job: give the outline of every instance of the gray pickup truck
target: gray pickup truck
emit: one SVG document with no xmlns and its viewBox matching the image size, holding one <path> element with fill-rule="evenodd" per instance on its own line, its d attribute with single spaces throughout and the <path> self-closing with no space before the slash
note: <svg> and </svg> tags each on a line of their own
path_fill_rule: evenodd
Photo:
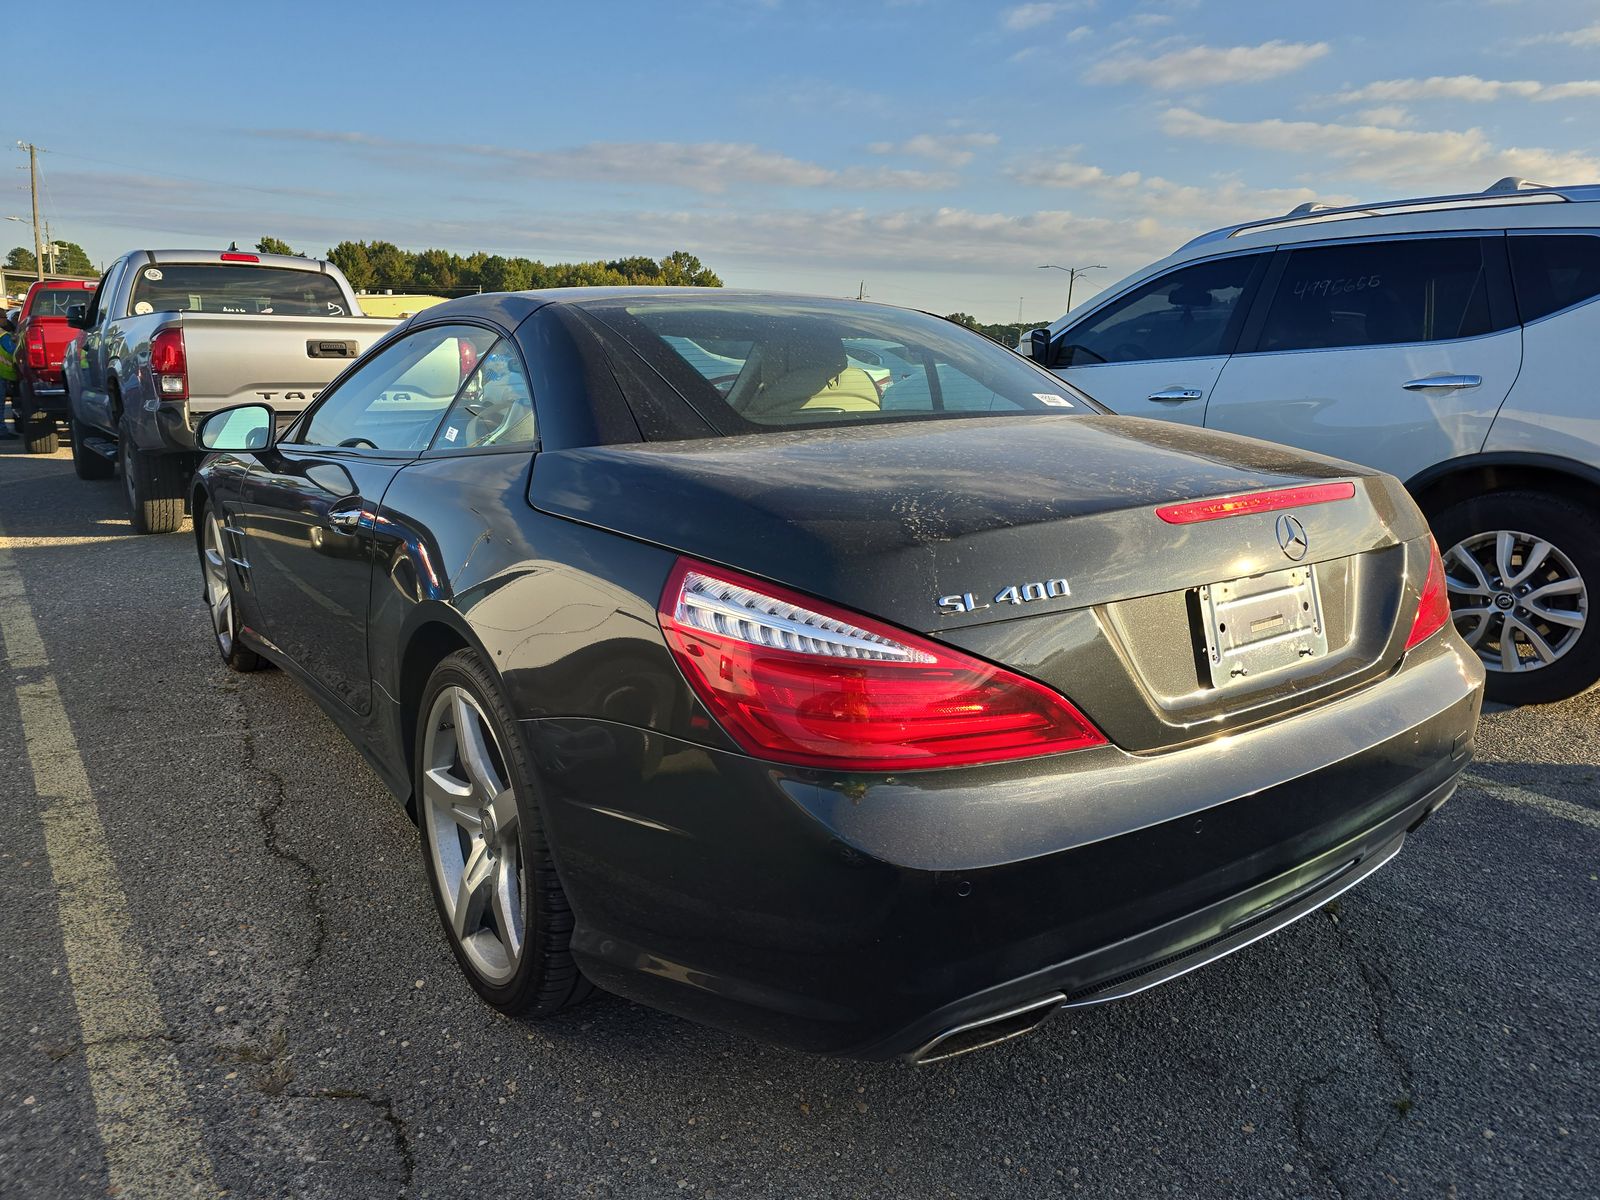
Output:
<svg viewBox="0 0 1600 1200">
<path fill-rule="evenodd" d="M 332 263 L 304 258 L 233 251 L 143 250 L 126 253 L 108 269 L 91 303 L 69 310 L 69 322 L 82 331 L 68 348 L 65 364 L 74 464 L 80 479 L 108 479 L 120 465 L 131 523 L 136 533 L 170 533 L 181 526 L 190 477 L 202 456 L 193 429 L 209 412 L 247 401 L 267 402 L 286 422 L 305 408 L 321 389 L 395 324 L 391 319 L 365 318 L 346 279 Z"/>
</svg>

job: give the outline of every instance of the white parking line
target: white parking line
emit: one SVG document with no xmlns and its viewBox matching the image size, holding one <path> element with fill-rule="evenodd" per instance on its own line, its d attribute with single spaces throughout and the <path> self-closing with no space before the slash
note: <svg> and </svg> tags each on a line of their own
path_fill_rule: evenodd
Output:
<svg viewBox="0 0 1600 1200">
<path fill-rule="evenodd" d="M 125 1198 L 216 1194 L 218 1189 L 172 1053 L 157 994 L 129 919 L 127 902 L 68 718 L 23 586 L 8 548 L 0 543 L 0 635 L 13 676 L 54 885 L 69 977 L 82 1031 L 85 1060 L 113 1194 Z"/>
<path fill-rule="evenodd" d="M 1475 774 L 1468 774 L 1463 781 L 1502 801 L 1534 809 L 1595 830 L 1600 830 L 1600 811 L 1567 801 L 1543 795 L 1524 788 L 1491 781 Z"/>
</svg>

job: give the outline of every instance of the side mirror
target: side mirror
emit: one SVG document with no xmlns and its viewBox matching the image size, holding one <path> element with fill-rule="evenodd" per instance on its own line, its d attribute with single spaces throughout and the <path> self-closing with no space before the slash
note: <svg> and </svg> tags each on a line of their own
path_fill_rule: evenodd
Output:
<svg viewBox="0 0 1600 1200">
<path fill-rule="evenodd" d="M 66 316 L 69 326 L 79 329 L 87 329 L 87 323 L 88 305 L 76 304 L 68 307 Z"/>
<path fill-rule="evenodd" d="M 235 406 L 217 411 L 207 416 L 197 430 L 197 442 L 203 450 L 244 451 L 257 451 L 267 449 L 275 438 L 275 413 L 268 405 L 251 403 Z"/>
<path fill-rule="evenodd" d="M 1048 368 L 1052 365 L 1051 358 L 1051 331 L 1047 328 L 1038 328 L 1030 332 L 1029 339 L 1029 351 L 1027 355 L 1039 366 Z"/>
</svg>

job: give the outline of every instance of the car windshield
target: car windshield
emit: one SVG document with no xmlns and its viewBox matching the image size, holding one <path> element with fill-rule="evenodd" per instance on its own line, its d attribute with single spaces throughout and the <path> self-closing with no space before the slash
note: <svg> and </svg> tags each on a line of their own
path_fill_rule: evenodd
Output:
<svg viewBox="0 0 1600 1200">
<path fill-rule="evenodd" d="M 138 270 L 128 309 L 134 316 L 155 312 L 190 312 L 302 316 L 351 316 L 349 305 L 335 279 L 319 271 L 220 263 L 150 265 Z"/>
<path fill-rule="evenodd" d="M 922 420 L 955 415 L 1051 412 L 1074 415 L 1098 410 L 1079 393 L 998 344 L 956 324 L 926 314 L 853 302 L 786 298 L 634 296 L 586 304 L 587 311 L 620 334 L 698 410 L 720 428 L 795 428 L 824 424 Z"/>
<path fill-rule="evenodd" d="M 69 307 L 76 305 L 88 305 L 95 298 L 93 289 L 75 287 L 71 288 L 44 288 L 35 292 L 28 307 L 28 316 L 33 317 L 67 317 Z"/>
</svg>

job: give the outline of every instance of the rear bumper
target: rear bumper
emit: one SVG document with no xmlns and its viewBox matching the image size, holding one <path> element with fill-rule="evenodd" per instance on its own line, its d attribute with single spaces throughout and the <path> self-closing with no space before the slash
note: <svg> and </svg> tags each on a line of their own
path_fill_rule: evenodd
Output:
<svg viewBox="0 0 1600 1200">
<path fill-rule="evenodd" d="M 58 377 L 53 380 L 35 375 L 25 371 L 20 374 L 19 383 L 26 387 L 28 415 L 43 413 L 58 420 L 66 420 L 69 414 L 69 401 L 65 385 Z"/>
<path fill-rule="evenodd" d="M 782 767 L 600 721 L 547 718 L 523 722 L 540 774 L 557 862 L 577 917 L 573 946 L 583 968 L 600 986 L 685 1016 L 799 1048 L 866 1058 L 914 1055 L 945 1033 L 1004 1013 L 1115 999 L 1229 952 L 1311 910 L 1394 855 L 1407 833 L 1448 797 L 1471 755 L 1483 679 L 1477 662 L 1450 633 L 1418 648 L 1398 673 L 1339 701 L 1250 732 L 1159 755 L 1134 756 L 1111 747 L 1017 764 L 896 776 L 838 775 Z"/>
</svg>

